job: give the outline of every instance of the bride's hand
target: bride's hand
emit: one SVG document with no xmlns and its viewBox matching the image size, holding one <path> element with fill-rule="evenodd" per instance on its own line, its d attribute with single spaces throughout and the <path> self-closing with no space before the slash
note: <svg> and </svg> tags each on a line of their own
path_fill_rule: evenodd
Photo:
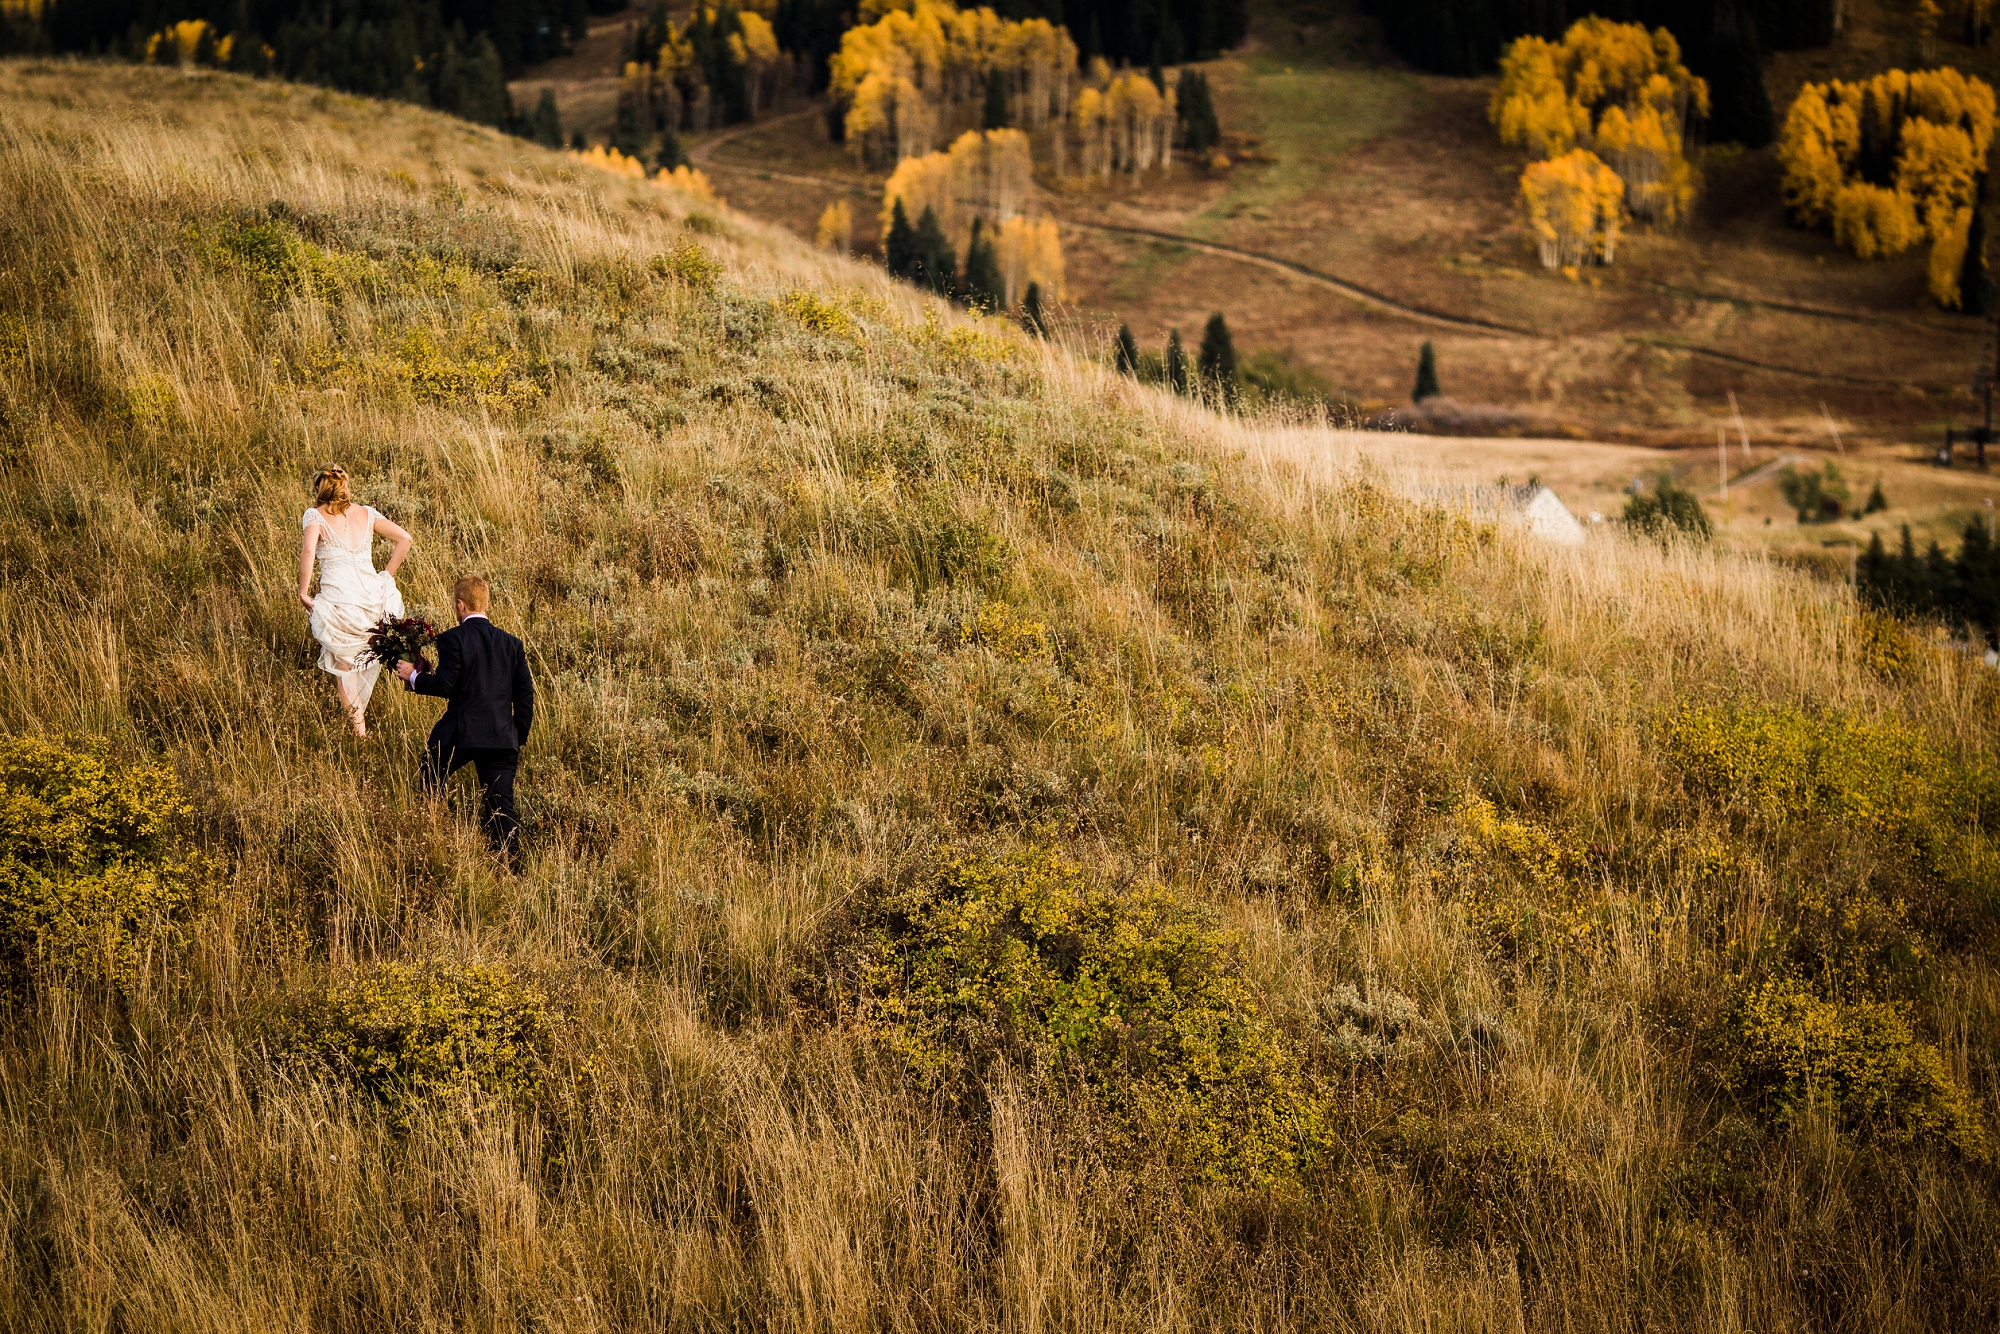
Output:
<svg viewBox="0 0 2000 1334">
<path fill-rule="evenodd" d="M 314 609 L 315 603 L 315 599 L 311 596 L 302 592 L 299 596 L 300 601 L 309 612 Z"/>
</svg>

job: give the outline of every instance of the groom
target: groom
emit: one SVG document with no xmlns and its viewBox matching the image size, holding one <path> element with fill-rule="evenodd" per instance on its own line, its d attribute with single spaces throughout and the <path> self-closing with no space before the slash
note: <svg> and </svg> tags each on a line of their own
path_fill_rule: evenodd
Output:
<svg viewBox="0 0 2000 1334">
<path fill-rule="evenodd" d="M 453 589 L 458 625 L 437 638 L 438 669 L 420 672 L 410 663 L 399 663 L 396 670 L 411 691 L 448 700 L 446 710 L 430 735 L 420 776 L 426 789 L 436 793 L 449 775 L 468 762 L 474 765 L 481 784 L 481 816 L 489 841 L 511 866 L 517 863 L 517 817 L 513 788 L 520 748 L 528 736 L 533 717 L 534 690 L 521 641 L 491 624 L 486 615 L 490 594 L 488 582 L 475 574 L 460 578 Z"/>
</svg>

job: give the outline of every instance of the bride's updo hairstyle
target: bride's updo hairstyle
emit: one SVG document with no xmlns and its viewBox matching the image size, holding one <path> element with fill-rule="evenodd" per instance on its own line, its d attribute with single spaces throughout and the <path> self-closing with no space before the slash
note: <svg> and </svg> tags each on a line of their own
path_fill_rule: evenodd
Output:
<svg viewBox="0 0 2000 1334">
<path fill-rule="evenodd" d="M 322 508 L 335 515 L 340 515 L 353 503 L 348 475 L 344 469 L 337 465 L 329 465 L 320 470 L 315 479 L 315 507 Z"/>
</svg>

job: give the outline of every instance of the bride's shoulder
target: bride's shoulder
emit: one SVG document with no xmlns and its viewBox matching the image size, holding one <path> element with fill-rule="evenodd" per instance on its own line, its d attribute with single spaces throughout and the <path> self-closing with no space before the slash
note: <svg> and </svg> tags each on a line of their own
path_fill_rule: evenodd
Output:
<svg viewBox="0 0 2000 1334">
<path fill-rule="evenodd" d="M 324 522 L 323 517 L 316 507 L 309 507 L 302 513 L 301 522 L 302 529 L 312 526 L 316 522 Z"/>
</svg>

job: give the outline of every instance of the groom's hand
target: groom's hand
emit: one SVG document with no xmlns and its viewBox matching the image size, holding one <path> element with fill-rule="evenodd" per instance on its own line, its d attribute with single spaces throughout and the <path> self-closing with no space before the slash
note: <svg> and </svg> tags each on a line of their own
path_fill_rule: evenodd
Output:
<svg viewBox="0 0 2000 1334">
<path fill-rule="evenodd" d="M 395 672 L 407 685 L 414 679 L 417 674 L 416 666 L 404 660 L 396 665 Z"/>
</svg>

